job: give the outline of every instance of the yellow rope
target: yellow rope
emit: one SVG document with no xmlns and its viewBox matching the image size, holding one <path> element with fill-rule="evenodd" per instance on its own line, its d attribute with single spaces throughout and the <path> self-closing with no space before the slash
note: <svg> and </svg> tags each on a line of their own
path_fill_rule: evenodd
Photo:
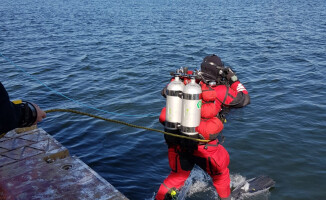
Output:
<svg viewBox="0 0 326 200">
<path fill-rule="evenodd" d="M 0 133 L 0 139 L 6 135 L 6 133 L 2 133 L 1 135 Z"/>
<path fill-rule="evenodd" d="M 122 121 L 110 119 L 102 117 L 88 113 L 83 112 L 70 109 L 51 109 L 45 111 L 46 113 L 57 112 L 69 112 L 81 115 L 85 115 L 90 117 L 99 119 L 110 122 L 121 124 L 123 125 L 141 129 L 143 129 L 151 131 L 158 132 L 175 137 L 177 137 L 192 140 L 205 143 L 210 142 L 210 140 L 206 140 L 193 138 L 181 135 L 171 133 L 163 131 L 156 129 L 145 127 L 127 123 Z"/>
</svg>

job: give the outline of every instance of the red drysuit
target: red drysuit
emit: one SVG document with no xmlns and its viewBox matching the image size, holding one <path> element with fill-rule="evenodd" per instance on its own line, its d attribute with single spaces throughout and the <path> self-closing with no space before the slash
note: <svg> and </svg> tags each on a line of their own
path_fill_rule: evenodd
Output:
<svg viewBox="0 0 326 200">
<path fill-rule="evenodd" d="M 225 148 L 218 142 L 217 137 L 223 128 L 223 124 L 219 115 L 220 111 L 223 110 L 234 107 L 242 107 L 250 103 L 250 99 L 248 93 L 244 86 L 239 81 L 235 81 L 231 86 L 222 85 L 210 86 L 200 82 L 202 93 L 201 124 L 195 129 L 199 133 L 199 137 L 207 140 L 211 140 L 211 142 L 205 144 L 197 143 L 193 151 L 188 151 L 181 148 L 182 144 L 179 142 L 183 139 L 171 138 L 171 136 L 164 136 L 168 145 L 168 156 L 171 172 L 161 185 L 155 198 L 158 200 L 163 200 L 171 189 L 180 189 L 188 177 L 195 163 L 199 166 L 211 176 L 215 187 L 219 196 L 222 198 L 227 198 L 230 194 L 230 179 L 228 166 L 229 164 L 229 155 Z M 165 108 L 163 108 L 159 119 L 163 125 L 165 121 Z"/>
</svg>

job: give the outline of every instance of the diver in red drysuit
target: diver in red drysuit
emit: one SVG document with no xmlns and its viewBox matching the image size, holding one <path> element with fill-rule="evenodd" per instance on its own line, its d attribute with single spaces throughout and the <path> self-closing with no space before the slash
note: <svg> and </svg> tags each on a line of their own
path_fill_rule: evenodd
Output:
<svg viewBox="0 0 326 200">
<path fill-rule="evenodd" d="M 212 177 L 213 183 L 219 196 L 223 200 L 231 199 L 230 182 L 230 178 L 228 166 L 229 164 L 229 155 L 225 148 L 220 144 L 217 138 L 219 133 L 222 131 L 224 118 L 230 108 L 239 108 L 247 105 L 251 102 L 247 91 L 238 79 L 235 73 L 229 68 L 225 68 L 220 58 L 215 55 L 206 56 L 201 65 L 201 72 L 202 78 L 200 82 L 202 93 L 201 97 L 202 101 L 201 116 L 201 120 L 200 125 L 195 129 L 199 133 L 198 138 L 211 141 L 207 143 L 200 143 L 190 140 L 164 135 L 168 148 L 168 156 L 171 172 L 161 185 L 156 195 L 155 199 L 160 200 L 167 199 L 171 199 L 174 193 L 180 189 L 184 184 L 195 164 L 199 166 Z M 163 107 L 159 120 L 164 126 L 165 118 L 165 109 Z M 167 131 L 183 135 L 180 131 L 165 130 Z M 166 88 L 163 88 L 162 94 L 164 97 Z M 183 82 L 187 85 L 188 81 L 186 77 Z M 209 84 L 214 82 L 217 84 Z M 224 73 L 224 79 L 222 75 Z"/>
</svg>

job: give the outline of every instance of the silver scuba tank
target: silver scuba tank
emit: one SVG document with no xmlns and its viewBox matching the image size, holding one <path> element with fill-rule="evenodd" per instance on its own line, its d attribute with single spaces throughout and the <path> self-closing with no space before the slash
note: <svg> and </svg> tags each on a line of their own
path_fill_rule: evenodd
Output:
<svg viewBox="0 0 326 200">
<path fill-rule="evenodd" d="M 184 84 L 180 79 L 180 74 L 175 74 L 175 80 L 169 83 L 167 87 L 166 94 L 166 115 L 165 128 L 171 130 L 177 130 L 179 127 L 181 122 L 182 110 L 182 96 L 185 85 Z"/>
<path fill-rule="evenodd" d="M 198 134 L 195 129 L 200 124 L 201 114 L 201 108 L 202 102 L 200 98 L 200 94 L 202 93 L 201 86 L 197 84 L 194 77 L 191 77 L 191 82 L 185 86 L 184 91 L 183 89 L 182 111 L 181 128 L 181 132 L 187 135 L 192 136 Z"/>
</svg>

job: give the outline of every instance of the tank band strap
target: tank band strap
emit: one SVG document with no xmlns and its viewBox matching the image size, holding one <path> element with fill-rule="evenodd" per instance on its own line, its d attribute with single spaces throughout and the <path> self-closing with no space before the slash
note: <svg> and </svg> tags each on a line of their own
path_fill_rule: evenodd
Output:
<svg viewBox="0 0 326 200">
<path fill-rule="evenodd" d="M 165 128 L 171 130 L 177 130 L 178 128 L 178 123 L 171 122 L 165 121 Z"/>
<path fill-rule="evenodd" d="M 194 136 L 198 137 L 198 133 L 196 131 L 196 127 L 189 127 L 181 126 L 181 132 L 188 136 L 192 137 Z"/>
<path fill-rule="evenodd" d="M 166 95 L 171 96 L 181 97 L 180 98 L 182 97 L 182 91 L 176 91 L 170 90 L 166 90 Z"/>
<path fill-rule="evenodd" d="M 183 99 L 192 100 L 199 100 L 200 98 L 200 94 L 191 94 L 183 93 Z"/>
</svg>

